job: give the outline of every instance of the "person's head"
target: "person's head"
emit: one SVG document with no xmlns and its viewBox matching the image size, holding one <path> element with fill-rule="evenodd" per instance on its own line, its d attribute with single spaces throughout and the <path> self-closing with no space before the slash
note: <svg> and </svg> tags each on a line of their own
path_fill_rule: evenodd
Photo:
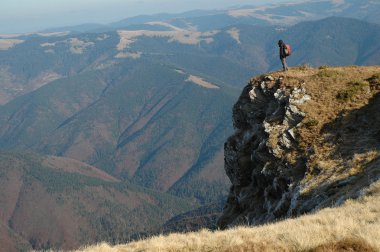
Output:
<svg viewBox="0 0 380 252">
<path fill-rule="evenodd" d="M 279 39 L 278 44 L 280 47 L 283 43 L 283 41 L 281 40 L 280 41 Z"/>
</svg>

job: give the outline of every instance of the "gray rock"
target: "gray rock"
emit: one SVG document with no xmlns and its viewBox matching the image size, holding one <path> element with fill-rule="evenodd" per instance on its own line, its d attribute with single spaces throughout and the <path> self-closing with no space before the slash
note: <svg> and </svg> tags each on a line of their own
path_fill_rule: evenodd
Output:
<svg viewBox="0 0 380 252">
<path fill-rule="evenodd" d="M 278 88 L 280 85 L 272 85 L 281 83 L 281 78 L 276 79 L 271 76 L 266 76 L 259 80 L 253 80 L 243 91 L 233 110 L 234 125 L 236 130 L 235 134 L 226 141 L 225 148 L 225 169 L 232 185 L 224 211 L 218 222 L 220 229 L 241 224 L 250 224 L 255 225 L 282 218 L 295 213 L 294 209 L 298 205 L 296 196 L 299 188 L 293 185 L 293 174 L 294 168 L 285 161 L 284 156 L 293 149 L 298 140 L 294 128 L 301 123 L 305 115 L 297 105 L 305 103 L 311 99 L 304 87 L 298 88 Z"/>
</svg>

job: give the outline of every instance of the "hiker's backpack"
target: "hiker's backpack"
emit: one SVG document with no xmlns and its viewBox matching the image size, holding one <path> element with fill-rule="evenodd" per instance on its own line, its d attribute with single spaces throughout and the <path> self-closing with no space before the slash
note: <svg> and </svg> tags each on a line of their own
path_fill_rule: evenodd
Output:
<svg viewBox="0 0 380 252">
<path fill-rule="evenodd" d="M 284 47 L 285 55 L 286 57 L 291 55 L 292 49 L 291 51 L 291 46 L 287 44 L 285 44 L 285 49 Z"/>
</svg>

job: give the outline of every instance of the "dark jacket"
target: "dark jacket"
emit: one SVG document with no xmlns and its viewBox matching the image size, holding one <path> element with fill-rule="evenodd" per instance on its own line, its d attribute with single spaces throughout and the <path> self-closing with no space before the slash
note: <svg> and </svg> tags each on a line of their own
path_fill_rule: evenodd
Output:
<svg viewBox="0 0 380 252">
<path fill-rule="evenodd" d="M 285 44 L 284 42 L 280 40 L 278 44 L 279 46 L 279 53 L 280 59 L 286 58 L 285 48 L 286 48 Z"/>
</svg>

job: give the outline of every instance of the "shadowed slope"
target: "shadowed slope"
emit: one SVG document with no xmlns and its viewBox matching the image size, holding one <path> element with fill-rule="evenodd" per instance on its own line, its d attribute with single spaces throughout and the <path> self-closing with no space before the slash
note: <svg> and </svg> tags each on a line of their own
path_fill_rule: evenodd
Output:
<svg viewBox="0 0 380 252">
<path fill-rule="evenodd" d="M 56 81 L 34 92 L 15 100 L 0 108 L 0 146 L 5 149 L 26 149 L 30 148 L 48 154 L 73 158 L 98 167 L 120 179 L 126 179 L 147 187 L 167 191 L 173 187 L 172 193 L 187 197 L 197 197 L 201 202 L 212 201 L 214 196 L 220 197 L 226 193 L 226 177 L 216 169 L 223 159 L 219 147 L 231 129 L 228 123 L 230 117 L 228 108 L 233 102 L 237 90 L 224 86 L 224 83 L 213 80 L 221 87 L 217 89 L 207 89 L 188 80 L 190 74 L 172 67 L 145 60 L 128 61 L 113 67 L 101 70 L 88 71 L 77 76 Z M 197 192 L 187 189 L 188 185 L 205 184 Z M 214 190 L 213 195 L 207 193 L 208 189 Z M 209 176 L 213 173 L 217 173 L 213 179 Z"/>
<path fill-rule="evenodd" d="M 117 242 L 129 240 L 138 233 L 142 234 L 151 232 L 159 227 L 168 219 L 184 211 L 192 206 L 184 200 L 138 187 L 128 183 L 123 183 L 95 168 L 75 160 L 59 157 L 41 157 L 29 154 L 0 153 L 0 224 L 0 231 L 2 235 L 2 248 L 8 247 L 10 251 L 15 251 L 17 247 L 27 246 L 37 249 L 52 248 L 71 249 L 84 244 L 102 241 Z M 20 242 L 23 238 L 24 242 Z"/>
</svg>

